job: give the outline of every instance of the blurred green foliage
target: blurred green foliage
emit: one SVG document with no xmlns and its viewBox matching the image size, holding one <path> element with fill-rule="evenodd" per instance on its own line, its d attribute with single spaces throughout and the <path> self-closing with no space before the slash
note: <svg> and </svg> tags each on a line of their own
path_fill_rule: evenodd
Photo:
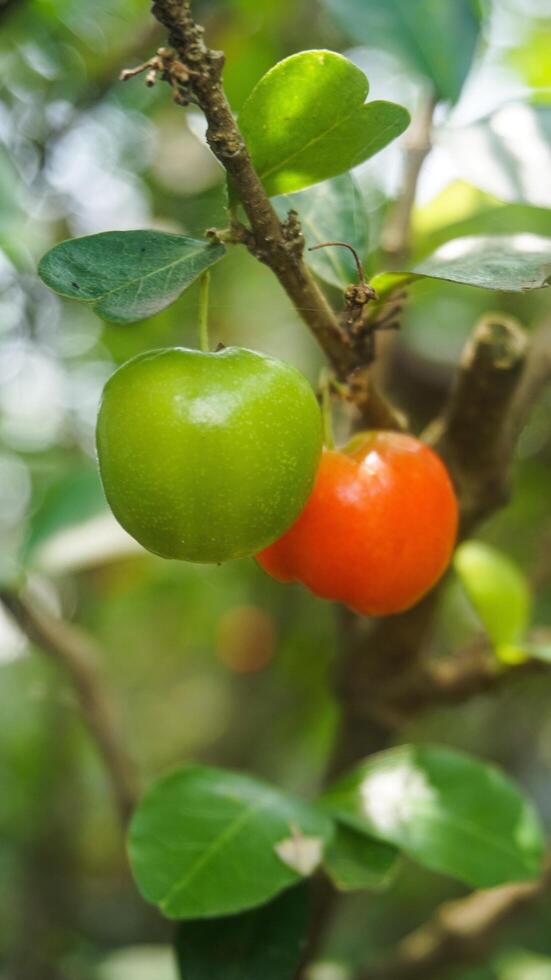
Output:
<svg viewBox="0 0 551 980">
<path fill-rule="evenodd" d="M 337 715 L 329 681 L 337 650 L 338 612 L 298 588 L 272 582 L 250 561 L 209 568 L 162 561 L 134 549 L 109 519 L 94 469 L 94 423 L 101 386 L 117 364 L 149 347 L 196 342 L 197 287 L 153 319 L 130 327 L 102 325 L 92 312 L 50 294 L 36 278 L 37 259 L 59 239 L 115 228 L 153 227 L 194 236 L 225 222 L 223 174 L 203 143 L 201 116 L 173 106 L 165 89 L 115 81 L 120 70 L 143 60 L 163 39 L 140 0 L 15 0 L 0 22 L 0 574 L 12 574 L 24 558 L 46 603 L 83 623 L 104 646 L 102 672 L 113 690 L 129 745 L 146 779 L 190 758 L 244 769 L 307 796 L 317 791 Z M 117 980 L 172 976 L 165 946 L 171 931 L 143 905 L 129 879 L 119 831 L 101 766 L 82 726 L 72 692 L 57 666 L 31 650 L 2 616 L 0 630 L 0 980 Z M 414 222 L 414 257 L 421 258 L 437 245 L 460 235 L 527 232 L 550 235 L 551 219 L 532 161 L 541 159 L 542 129 L 531 130 L 526 104 L 521 105 L 521 152 L 513 154 L 496 111 L 519 98 L 546 110 L 549 80 L 542 63 L 550 25 L 544 3 L 494 0 L 476 65 L 456 108 L 439 107 L 437 145 L 424 170 Z M 236 111 L 261 75 L 277 60 L 303 48 L 329 48 L 349 54 L 370 76 L 372 98 L 390 98 L 416 109 L 419 78 L 389 50 L 370 47 L 318 0 L 196 0 L 211 43 L 227 51 L 226 86 Z M 486 293 L 463 286 L 425 281 L 412 288 L 400 338 L 388 360 L 388 387 L 419 429 L 441 408 L 460 349 L 479 315 L 495 309 L 517 316 L 530 331 L 550 319 L 546 291 L 525 296 Z M 549 678 L 538 676 L 498 695 L 432 714 L 408 727 L 408 741 L 445 743 L 500 762 L 537 801 L 545 822 L 551 822 Z M 212 274 L 211 339 L 249 346 L 285 357 L 316 381 L 322 357 L 270 272 L 240 249 L 235 249 Z M 551 621 L 548 556 L 551 539 L 551 396 L 546 393 L 522 436 L 513 472 L 514 498 L 483 530 L 484 539 L 512 557 L 537 585 L 533 622 L 542 627 Z M 391 945 L 459 887 L 405 862 L 388 893 L 375 897 L 347 895 L 327 956 L 347 977 L 350 968 Z M 463 980 L 529 980 L 551 955 L 551 911 L 544 905 L 508 934 L 506 947 L 482 969 L 461 974 Z M 355 173 L 369 225 L 369 270 L 377 268 L 377 231 L 399 186 L 399 148 L 392 147 Z M 481 627 L 455 578 L 450 576 L 432 652 L 444 655 L 475 638 Z M 455 151 L 463 126 L 484 120 L 496 150 L 496 172 L 503 173 L 514 154 L 519 195 L 499 198 L 486 165 L 478 188 L 477 143 L 468 142 L 467 163 Z"/>
</svg>

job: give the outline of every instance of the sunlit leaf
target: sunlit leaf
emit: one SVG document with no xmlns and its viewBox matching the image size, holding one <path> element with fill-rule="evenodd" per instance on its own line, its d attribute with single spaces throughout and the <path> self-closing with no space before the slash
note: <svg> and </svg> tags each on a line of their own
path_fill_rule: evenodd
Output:
<svg viewBox="0 0 551 980">
<path fill-rule="evenodd" d="M 297 53 L 278 63 L 257 84 L 241 110 L 239 122 L 257 171 L 269 195 L 286 194 L 342 173 L 370 158 L 403 132 L 409 124 L 409 115 L 406 109 L 394 103 L 379 101 L 365 103 L 369 86 L 365 74 L 341 54 L 322 50 Z"/>
<path fill-rule="evenodd" d="M 469 597 L 495 647 L 516 645 L 522 638 L 530 620 L 532 605 L 532 598 L 528 580 L 519 567 L 506 555 L 485 543 L 477 541 L 466 541 L 459 546 L 454 556 L 454 566 Z"/>
<path fill-rule="evenodd" d="M 334 837 L 327 849 L 324 862 L 324 867 L 337 888 L 342 891 L 371 890 L 379 890 L 390 884 L 397 867 L 399 855 L 395 848 L 343 824 L 337 824 Z"/>
<path fill-rule="evenodd" d="M 184 923 L 177 930 L 176 947 L 182 980 L 250 980 L 291 980 L 295 977 L 305 946 L 308 924 L 308 886 L 301 885 L 286 891 L 271 902 L 257 909 L 232 916 Z"/>
<path fill-rule="evenodd" d="M 393 51 L 408 68 L 418 76 L 430 82 L 441 99 L 455 101 L 458 97 L 472 61 L 480 28 L 478 4 L 470 0 L 350 0 L 323 0 L 338 22 L 347 33 L 354 44 L 363 44 Z"/>
<path fill-rule="evenodd" d="M 506 104 L 490 116 L 469 126 L 445 128 L 439 131 L 438 142 L 449 152 L 456 170 L 462 177 L 496 197 L 512 203 L 520 202 L 545 207 L 551 207 L 551 182 L 548 177 L 551 166 L 551 105 L 522 103 Z"/>
<path fill-rule="evenodd" d="M 92 304 L 95 312 L 108 321 L 127 324 L 152 316 L 169 305 L 204 271 L 222 258 L 225 252 L 225 246 L 158 231 L 113 231 L 65 241 L 51 249 L 41 260 L 38 271 L 44 283 L 62 295 Z"/>
<path fill-rule="evenodd" d="M 544 850 L 544 839 L 539 820 L 534 810 L 511 781 L 496 767 L 444 747 L 405 745 L 379 753 L 359 765 L 337 782 L 324 797 L 325 806 L 341 822 L 396 846 L 429 869 L 452 876 L 474 887 L 488 887 L 506 882 L 533 878 L 540 872 Z"/>
<path fill-rule="evenodd" d="M 361 191 L 350 174 L 346 173 L 327 181 L 317 184 L 306 190 L 292 194 L 283 195 L 274 199 L 273 203 L 280 217 L 284 219 L 291 208 L 298 212 L 307 248 L 328 241 L 344 241 L 355 248 L 361 261 L 365 261 L 369 245 L 366 207 Z M 358 274 L 353 256 L 348 249 L 333 246 L 305 253 L 306 262 L 321 279 L 337 287 L 343 288 L 350 283 L 357 281 Z"/>
<path fill-rule="evenodd" d="M 145 795 L 132 820 L 129 836 L 129 851 L 132 868 L 139 888 L 144 897 L 159 907 L 167 917 L 180 919 L 210 917 L 235 913 L 259 905 L 301 879 L 301 875 L 278 856 L 276 846 L 294 832 L 327 843 L 333 832 L 332 823 L 322 811 L 260 781 L 242 774 L 202 766 L 187 766 L 158 781 Z"/>
</svg>

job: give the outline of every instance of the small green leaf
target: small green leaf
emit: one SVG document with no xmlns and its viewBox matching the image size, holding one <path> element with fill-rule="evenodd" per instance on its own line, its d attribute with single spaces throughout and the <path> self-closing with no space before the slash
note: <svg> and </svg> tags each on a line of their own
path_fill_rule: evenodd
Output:
<svg viewBox="0 0 551 980">
<path fill-rule="evenodd" d="M 361 261 L 365 261 L 369 245 L 366 206 L 360 190 L 352 176 L 346 173 L 300 192 L 276 197 L 273 203 L 280 218 L 284 219 L 291 208 L 298 212 L 307 248 L 331 240 L 344 241 L 356 249 Z M 348 249 L 334 246 L 305 253 L 305 260 L 321 279 L 339 288 L 345 288 L 349 283 L 357 281 L 358 275 L 353 257 Z"/>
<path fill-rule="evenodd" d="M 177 929 L 176 948 L 182 980 L 254 980 L 294 980 L 306 945 L 309 906 L 307 885 L 300 885 L 286 891 L 268 904 L 257 909 L 228 917 L 184 923 Z"/>
<path fill-rule="evenodd" d="M 394 103 L 378 101 L 365 104 L 369 86 L 364 73 L 343 56 L 330 51 L 319 50 L 298 53 L 278 63 L 260 80 L 246 101 L 240 113 L 239 122 L 257 171 L 269 196 L 296 191 L 349 170 L 375 154 L 403 132 L 409 124 L 409 115 L 406 109 Z"/>
<path fill-rule="evenodd" d="M 349 35 L 354 44 L 362 44 L 393 51 L 407 67 L 420 77 L 430 82 L 439 98 L 454 101 L 458 98 L 474 54 L 480 28 L 480 15 L 472 0 L 373 0 L 324 0 L 336 20 Z"/>
<path fill-rule="evenodd" d="M 532 608 L 532 597 L 528 581 L 520 568 L 507 556 L 483 542 L 467 541 L 459 546 L 454 556 L 454 567 L 495 648 L 515 646 L 521 641 L 529 622 Z"/>
<path fill-rule="evenodd" d="M 223 257 L 226 248 L 221 244 L 212 244 L 178 235 L 154 231 L 113 231 L 65 241 L 51 249 L 41 260 L 38 271 L 44 283 L 61 295 L 93 304 L 94 311 L 103 318 L 114 323 L 127 324 L 152 316 L 169 305 L 206 269 Z"/>
<path fill-rule="evenodd" d="M 397 867 L 399 855 L 395 848 L 358 831 L 342 824 L 337 824 L 334 838 L 328 846 L 324 862 L 324 867 L 337 888 L 343 891 L 368 890 L 379 890 L 390 884 Z"/>
<path fill-rule="evenodd" d="M 318 809 L 246 775 L 208 767 L 187 766 L 158 781 L 146 794 L 133 817 L 129 834 L 129 852 L 132 869 L 142 895 L 160 908 L 168 918 L 198 918 L 228 915 L 259 905 L 301 879 L 301 875 L 278 856 L 276 848 L 293 833 L 319 839 L 325 844 L 332 837 L 333 827 L 326 815 Z"/>
<path fill-rule="evenodd" d="M 489 887 L 510 881 L 530 879 L 540 873 L 544 850 L 544 839 L 539 820 L 534 810 L 511 781 L 495 767 L 458 752 L 442 747 L 405 745 L 379 753 L 362 763 L 337 782 L 325 795 L 323 803 L 336 819 L 357 830 L 392 844 L 429 869 L 452 876 L 474 887 Z"/>
<path fill-rule="evenodd" d="M 523 102 L 508 103 L 486 118 L 464 127 L 451 126 L 441 130 L 437 141 L 453 159 L 456 172 L 475 186 L 487 191 L 495 197 L 511 203 L 522 203 L 551 208 L 551 184 L 548 173 L 551 138 L 551 105 Z"/>
</svg>

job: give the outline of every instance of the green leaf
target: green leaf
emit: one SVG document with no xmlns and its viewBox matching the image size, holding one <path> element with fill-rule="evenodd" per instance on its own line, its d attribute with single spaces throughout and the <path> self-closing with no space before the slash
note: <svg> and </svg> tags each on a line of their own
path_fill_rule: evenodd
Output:
<svg viewBox="0 0 551 980">
<path fill-rule="evenodd" d="M 61 295 L 93 304 L 94 311 L 103 318 L 115 323 L 127 324 L 152 316 L 175 301 L 182 291 L 204 271 L 220 259 L 226 251 L 222 244 L 212 244 L 178 235 L 154 231 L 113 231 L 65 241 L 51 249 L 41 260 L 38 271 L 44 283 Z"/>
<path fill-rule="evenodd" d="M 480 28 L 480 14 L 472 0 L 360 0 L 325 0 L 326 5 L 354 44 L 362 44 L 393 51 L 404 64 L 418 76 L 430 82 L 439 98 L 453 102 L 457 100 L 472 62 Z"/>
<path fill-rule="evenodd" d="M 551 663 L 551 639 L 544 641 L 537 640 L 530 637 L 522 643 L 522 650 L 526 657 L 542 661 L 546 663 Z"/>
<path fill-rule="evenodd" d="M 22 560 L 25 560 L 32 556 L 43 543 L 61 530 L 80 524 L 88 519 L 108 510 L 96 465 L 81 464 L 70 470 L 50 485 L 31 515 L 26 536 L 21 549 Z"/>
<path fill-rule="evenodd" d="M 498 206 L 488 207 L 478 210 L 461 220 L 452 222 L 446 221 L 439 227 L 417 237 L 415 253 L 419 259 L 431 253 L 449 240 L 476 235 L 509 235 L 529 233 L 551 238 L 551 209 L 533 207 L 521 204 L 499 204 Z"/>
<path fill-rule="evenodd" d="M 268 904 L 240 915 L 184 923 L 177 929 L 176 948 L 182 980 L 254 980 L 294 980 L 306 945 L 309 906 L 307 886 L 301 885 L 286 891 Z"/>
<path fill-rule="evenodd" d="M 160 908 L 167 917 L 184 919 L 229 915 L 263 903 L 302 878 L 296 870 L 279 857 L 276 848 L 295 836 L 318 840 L 323 847 L 332 836 L 333 827 L 326 815 L 316 808 L 246 775 L 203 766 L 187 766 L 156 782 L 145 795 L 132 820 L 129 835 L 129 852 L 132 869 L 142 895 Z"/>
<path fill-rule="evenodd" d="M 367 256 L 369 245 L 366 206 L 360 190 L 352 176 L 346 173 L 300 192 L 276 197 L 273 203 L 280 218 L 284 219 L 291 208 L 298 212 L 307 248 L 331 240 L 344 241 L 354 247 L 363 262 Z M 321 279 L 342 289 L 359 278 L 353 256 L 348 249 L 340 247 L 328 247 L 311 252 L 305 251 L 305 260 Z"/>
<path fill-rule="evenodd" d="M 519 567 L 506 555 L 485 543 L 477 541 L 466 541 L 458 547 L 454 559 L 454 567 L 492 642 L 495 647 L 514 645 L 520 642 L 529 623 L 532 607 L 532 598 L 528 580 Z"/>
<path fill-rule="evenodd" d="M 548 175 L 551 138 L 551 105 L 518 102 L 507 104 L 485 119 L 464 127 L 449 127 L 440 131 L 438 141 L 453 158 L 454 167 L 463 178 L 498 198 L 511 203 L 524 203 L 551 208 L 551 182 Z"/>
<path fill-rule="evenodd" d="M 495 980 L 548 980 L 551 976 L 551 957 L 519 948 L 511 948 L 499 952 L 493 962 Z"/>
<path fill-rule="evenodd" d="M 342 824 L 337 824 L 334 837 L 327 849 L 324 861 L 324 867 L 337 888 L 343 891 L 368 890 L 379 890 L 390 884 L 396 870 L 399 856 L 397 850 L 393 847 Z"/>
<path fill-rule="evenodd" d="M 349 170 L 375 154 L 403 132 L 409 124 L 409 115 L 406 109 L 394 103 L 378 101 L 365 104 L 369 86 L 364 73 L 343 56 L 330 51 L 303 51 L 278 63 L 258 82 L 241 110 L 239 122 L 257 171 L 269 196 L 296 191 Z"/>
<path fill-rule="evenodd" d="M 442 747 L 405 745 L 382 752 L 363 762 L 337 782 L 325 795 L 323 802 L 336 819 L 360 831 L 392 844 L 429 869 L 454 877 L 474 887 L 488 887 L 506 882 L 533 878 L 540 872 L 544 850 L 544 839 L 539 820 L 534 810 L 511 781 L 495 767 L 458 752 Z"/>
</svg>

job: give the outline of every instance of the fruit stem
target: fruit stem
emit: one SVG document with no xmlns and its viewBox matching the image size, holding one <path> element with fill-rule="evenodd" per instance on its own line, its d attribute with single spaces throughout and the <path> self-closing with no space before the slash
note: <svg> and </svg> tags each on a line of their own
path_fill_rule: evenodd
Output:
<svg viewBox="0 0 551 980">
<path fill-rule="evenodd" d="M 335 445 L 333 430 L 331 396 L 331 388 L 332 382 L 330 370 L 326 367 L 320 370 L 319 384 L 319 388 L 321 396 L 321 402 L 324 444 L 329 450 L 334 449 Z"/>
<path fill-rule="evenodd" d="M 208 352 L 210 348 L 209 342 L 208 323 L 209 290 L 210 282 L 210 273 L 207 269 L 201 276 L 199 286 L 199 338 L 201 351 Z"/>
</svg>

